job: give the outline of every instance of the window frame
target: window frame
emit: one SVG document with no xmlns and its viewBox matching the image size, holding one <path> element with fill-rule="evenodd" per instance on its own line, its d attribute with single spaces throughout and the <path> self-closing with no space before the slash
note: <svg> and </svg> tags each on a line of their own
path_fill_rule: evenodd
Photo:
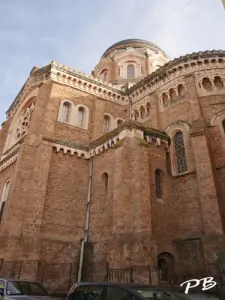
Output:
<svg viewBox="0 0 225 300">
<path fill-rule="evenodd" d="M 173 137 L 174 151 L 176 167 L 177 176 L 178 175 L 182 174 L 188 171 L 188 165 L 186 149 L 185 143 L 184 134 L 182 130 L 177 130 Z M 178 136 L 178 134 L 181 134 L 182 138 L 182 142 L 183 154 L 178 153 L 178 152 L 180 145 L 177 145 L 177 144 L 175 140 L 176 136 Z M 184 164 L 184 170 L 183 168 L 179 166 L 179 162 L 181 165 L 181 163 Z M 176 141 L 178 142 L 180 141 L 178 140 Z M 179 161 L 180 159 L 180 162 Z"/>
<path fill-rule="evenodd" d="M 129 63 L 128 65 L 127 63 L 127 79 L 131 79 L 135 78 L 135 65 L 133 63 Z M 131 71 L 129 67 L 132 67 L 132 73 Z"/>
</svg>

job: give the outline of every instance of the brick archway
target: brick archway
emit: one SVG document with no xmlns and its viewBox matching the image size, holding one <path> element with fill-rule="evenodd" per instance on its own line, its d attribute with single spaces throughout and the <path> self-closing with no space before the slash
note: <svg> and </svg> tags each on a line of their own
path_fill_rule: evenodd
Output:
<svg viewBox="0 0 225 300">
<path fill-rule="evenodd" d="M 173 256 L 173 255 L 168 252 L 163 252 L 158 255 L 158 269 L 159 281 L 164 282 L 170 282 L 171 278 L 171 274 L 174 272 L 175 260 Z"/>
</svg>

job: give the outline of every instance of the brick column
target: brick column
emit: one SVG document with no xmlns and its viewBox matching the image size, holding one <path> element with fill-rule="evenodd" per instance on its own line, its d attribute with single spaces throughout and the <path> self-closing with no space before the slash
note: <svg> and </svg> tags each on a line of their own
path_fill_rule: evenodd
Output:
<svg viewBox="0 0 225 300">
<path fill-rule="evenodd" d="M 131 165 L 132 175 L 130 184 L 131 186 L 131 203 L 133 214 L 133 228 L 135 232 L 146 232 L 146 230 L 150 234 L 152 230 L 151 215 L 150 187 L 149 157 L 148 158 L 149 152 L 149 146 L 145 140 L 135 139 L 131 139 L 131 148 L 132 156 Z"/>
<path fill-rule="evenodd" d="M 116 68 L 116 63 L 114 57 L 111 57 L 111 77 L 110 81 L 115 81 L 117 76 L 116 71 L 117 71 Z"/>
<path fill-rule="evenodd" d="M 188 96 L 191 108 L 191 112 L 192 120 L 196 120 L 197 119 L 202 118 L 201 110 L 200 106 L 196 89 L 195 82 L 194 78 L 192 74 L 185 76 L 186 88 L 188 92 Z"/>
<path fill-rule="evenodd" d="M 114 232 L 139 232 L 146 231 L 151 232 L 151 218 L 150 195 L 149 165 L 148 162 L 148 144 L 145 146 L 145 141 L 139 138 L 134 137 L 132 138 L 126 138 L 123 145 L 115 151 L 114 185 L 113 192 L 113 228 Z"/>
<path fill-rule="evenodd" d="M 151 121 L 151 126 L 149 127 L 155 128 L 161 130 L 162 130 L 159 118 L 159 103 L 158 99 L 159 100 L 156 94 L 154 92 L 151 96 L 151 105 L 150 109 Z"/>
</svg>

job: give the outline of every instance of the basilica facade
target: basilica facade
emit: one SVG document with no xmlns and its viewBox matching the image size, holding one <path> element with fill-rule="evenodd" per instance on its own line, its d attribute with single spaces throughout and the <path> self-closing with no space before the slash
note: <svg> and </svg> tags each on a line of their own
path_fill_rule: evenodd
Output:
<svg viewBox="0 0 225 300">
<path fill-rule="evenodd" d="M 213 270 L 215 253 L 225 250 L 225 51 L 207 51 L 189 54 L 171 61 L 158 46 L 146 41 L 131 39 L 116 43 L 105 51 L 91 75 L 81 73 L 54 61 L 41 68 L 33 67 L 27 80 L 7 112 L 7 119 L 2 125 L 0 133 L 0 186 L 1 190 L 0 207 L 0 258 L 2 262 L 1 272 L 6 272 L 6 262 L 25 262 L 21 276 L 36 278 L 40 261 L 57 264 L 75 264 L 75 279 L 104 280 L 107 270 L 144 267 L 138 278 L 144 279 L 149 276 L 154 283 L 187 273 L 192 274 L 196 272 L 209 273 Z"/>
</svg>

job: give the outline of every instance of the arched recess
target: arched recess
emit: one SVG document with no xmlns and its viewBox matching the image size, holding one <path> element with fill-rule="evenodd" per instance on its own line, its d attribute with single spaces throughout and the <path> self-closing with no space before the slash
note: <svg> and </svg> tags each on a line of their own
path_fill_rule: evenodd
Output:
<svg viewBox="0 0 225 300">
<path fill-rule="evenodd" d="M 225 110 L 223 111 L 222 111 L 213 116 L 210 120 L 210 125 L 213 126 L 218 126 L 220 130 L 222 136 L 225 138 Z"/>
<path fill-rule="evenodd" d="M 145 117 L 145 109 L 142 105 L 140 108 L 140 115 L 141 119 L 144 119 Z"/>
<path fill-rule="evenodd" d="M 111 115 L 107 114 L 104 114 L 104 121 L 103 128 L 103 132 L 106 133 L 112 130 L 113 123 L 113 119 Z"/>
<path fill-rule="evenodd" d="M 104 196 L 105 204 L 107 203 L 108 199 L 108 188 L 109 180 L 109 176 L 107 172 L 104 172 L 102 175 L 102 180 L 104 191 Z"/>
<path fill-rule="evenodd" d="M 72 125 L 74 121 L 76 116 L 74 115 L 76 114 L 75 107 L 72 101 L 68 99 L 64 99 L 60 101 L 59 111 L 58 112 L 58 116 L 57 120 L 60 122 Z"/>
<path fill-rule="evenodd" d="M 175 266 L 175 260 L 173 255 L 168 252 L 163 252 L 159 254 L 157 259 L 158 261 L 158 269 L 159 279 L 160 281 L 169 282 L 171 278 L 171 276 L 174 272 Z"/>
<path fill-rule="evenodd" d="M 89 117 L 89 110 L 86 106 L 82 105 L 77 105 L 76 108 L 76 126 L 83 129 L 87 130 L 88 129 Z"/>
<path fill-rule="evenodd" d="M 117 127 L 121 125 L 124 121 L 123 119 L 118 118 L 117 117 L 116 122 Z"/>
<path fill-rule="evenodd" d="M 101 77 L 103 81 L 107 81 L 108 77 L 108 70 L 107 69 L 103 69 L 101 72 Z"/>
<path fill-rule="evenodd" d="M 33 112 L 37 95 L 39 91 L 39 87 L 37 87 L 26 96 L 22 101 L 18 109 L 12 119 L 7 135 L 7 137 L 3 151 L 3 154 L 7 151 L 19 141 L 26 133 L 30 125 L 31 119 Z M 22 137 L 18 138 L 17 128 L 21 129 Z M 23 117 L 28 119 L 30 120 L 22 120 Z"/>
<path fill-rule="evenodd" d="M 165 132 L 169 135 L 171 139 L 170 154 L 171 165 L 172 175 L 178 175 L 194 169 L 194 159 L 192 147 L 191 140 L 189 133 L 190 129 L 190 125 L 186 122 L 182 121 L 172 124 L 165 129 Z M 182 153 L 185 153 L 186 167 L 185 169 L 185 163 L 184 158 L 182 161 Z M 183 140 L 184 149 L 182 149 L 182 138 Z M 184 165 L 183 166 L 182 168 L 180 164 Z"/>
<path fill-rule="evenodd" d="M 5 183 L 2 190 L 0 202 L 0 224 L 3 216 L 3 215 L 5 207 L 5 206 L 8 196 L 10 184 L 10 180 L 8 179 Z"/>
</svg>

